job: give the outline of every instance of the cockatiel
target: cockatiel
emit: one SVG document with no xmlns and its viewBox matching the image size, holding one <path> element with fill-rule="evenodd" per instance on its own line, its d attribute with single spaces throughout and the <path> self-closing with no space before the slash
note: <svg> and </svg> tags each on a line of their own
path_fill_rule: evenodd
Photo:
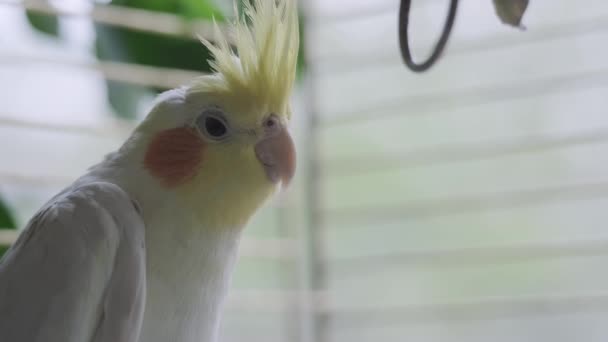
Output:
<svg viewBox="0 0 608 342">
<path fill-rule="evenodd" d="M 253 5 L 245 5 L 245 18 L 238 17 L 233 26 L 233 47 L 217 27 L 214 44 L 202 40 L 212 53 L 214 74 L 202 76 L 189 85 L 161 94 L 152 110 L 123 145 L 41 208 L 0 263 L 0 340 L 8 342 L 204 342 L 216 340 L 220 311 L 229 283 L 240 235 L 249 218 L 278 187 L 289 182 L 295 171 L 294 145 L 286 127 L 290 117 L 289 97 L 294 83 L 299 40 L 296 0 L 255 0 Z"/>
</svg>

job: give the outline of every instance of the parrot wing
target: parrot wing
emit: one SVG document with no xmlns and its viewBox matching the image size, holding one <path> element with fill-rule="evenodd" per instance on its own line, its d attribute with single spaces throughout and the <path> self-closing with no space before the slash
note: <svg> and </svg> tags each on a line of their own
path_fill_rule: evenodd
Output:
<svg viewBox="0 0 608 342">
<path fill-rule="evenodd" d="M 55 197 L 34 216 L 23 233 L 0 262 L 0 335 L 3 341 L 88 342 L 136 342 L 139 337 L 145 302 L 145 253 L 144 224 L 135 204 L 124 191 L 117 186 L 109 183 L 97 182 L 66 190 Z"/>
</svg>

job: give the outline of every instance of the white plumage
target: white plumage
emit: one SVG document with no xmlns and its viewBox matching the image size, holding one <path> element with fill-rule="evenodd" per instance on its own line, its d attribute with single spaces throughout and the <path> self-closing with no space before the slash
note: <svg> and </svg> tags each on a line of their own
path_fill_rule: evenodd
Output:
<svg viewBox="0 0 608 342">
<path fill-rule="evenodd" d="M 129 342 L 136 341 L 143 316 L 145 292 L 145 246 L 143 221 L 130 197 L 117 186 L 109 183 L 96 182 L 69 189 L 55 197 L 33 218 L 25 231 L 3 259 L 0 265 L 0 330 L 3 341 L 30 341 L 63 342 L 102 341 Z"/>
<path fill-rule="evenodd" d="M 217 339 L 221 308 L 228 289 L 242 231 L 251 216 L 276 189 L 279 182 L 288 183 L 295 171 L 295 150 L 286 126 L 290 113 L 288 97 L 295 75 L 298 37 L 297 14 L 294 0 L 277 2 L 256 0 L 255 7 L 245 6 L 252 27 L 246 27 L 244 19 L 236 26 L 241 38 L 237 47 L 245 59 L 246 73 L 226 60 L 236 58 L 228 47 L 213 49 L 218 73 L 201 77 L 190 85 L 163 93 L 147 117 L 120 148 L 43 206 L 0 262 L 0 336 L 3 342 L 209 342 Z M 279 56 L 286 57 L 271 68 Z"/>
</svg>

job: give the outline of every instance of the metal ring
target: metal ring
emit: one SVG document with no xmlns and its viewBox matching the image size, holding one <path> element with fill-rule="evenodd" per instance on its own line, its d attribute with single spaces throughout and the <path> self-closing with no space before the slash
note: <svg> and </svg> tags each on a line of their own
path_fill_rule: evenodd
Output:
<svg viewBox="0 0 608 342">
<path fill-rule="evenodd" d="M 411 0 L 401 0 L 399 15 L 399 41 L 402 58 L 406 65 L 414 72 L 422 72 L 428 70 L 436 61 L 443 51 L 452 30 L 458 5 L 458 0 L 451 0 L 449 9 L 444 27 L 440 37 L 436 44 L 432 53 L 428 59 L 421 63 L 417 63 L 413 60 L 410 49 L 408 31 L 409 19 L 409 15 L 411 4 Z"/>
</svg>

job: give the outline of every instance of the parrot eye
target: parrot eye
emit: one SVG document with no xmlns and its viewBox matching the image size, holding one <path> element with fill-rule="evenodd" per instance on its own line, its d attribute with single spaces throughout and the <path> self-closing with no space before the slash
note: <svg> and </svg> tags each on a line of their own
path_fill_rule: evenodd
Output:
<svg viewBox="0 0 608 342">
<path fill-rule="evenodd" d="M 200 132 L 212 139 L 216 140 L 220 140 L 224 138 L 228 135 L 228 128 L 226 123 L 224 119 L 219 114 L 213 113 L 206 113 L 200 116 L 197 120 L 196 124 Z"/>
<path fill-rule="evenodd" d="M 272 133 L 277 131 L 280 130 L 280 122 L 279 118 L 275 115 L 273 114 L 268 117 L 264 120 L 262 124 L 264 128 L 267 132 Z"/>
<path fill-rule="evenodd" d="M 227 129 L 223 122 L 222 123 L 219 119 L 212 117 L 208 117 L 206 118 L 205 119 L 205 128 L 207 132 L 210 136 L 218 138 L 219 137 L 221 137 L 225 135 L 227 131 Z"/>
</svg>

